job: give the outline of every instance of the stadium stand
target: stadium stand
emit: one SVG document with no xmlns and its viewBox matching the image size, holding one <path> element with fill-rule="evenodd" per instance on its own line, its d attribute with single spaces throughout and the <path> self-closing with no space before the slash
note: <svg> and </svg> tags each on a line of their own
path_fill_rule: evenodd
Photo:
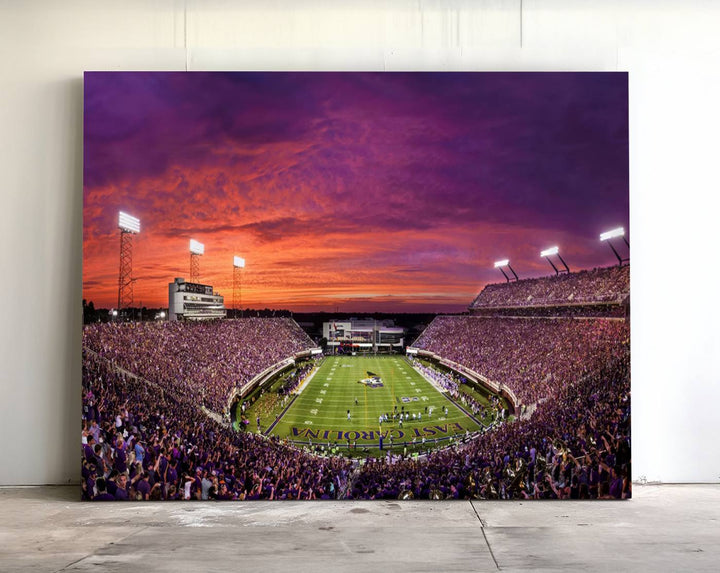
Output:
<svg viewBox="0 0 720 573">
<path fill-rule="evenodd" d="M 629 343 L 629 321 L 620 317 L 629 315 L 629 266 L 595 270 L 486 286 L 469 307 L 474 316 L 437 316 L 412 346 L 457 363 L 513 389 L 522 402 L 534 405 L 532 415 L 500 426 L 471 441 L 429 454 L 424 460 L 379 460 L 367 462 L 350 483 L 348 498 L 388 498 L 577 499 L 617 499 L 631 497 Z M 573 307 L 575 318 L 569 317 L 565 307 Z"/>
<path fill-rule="evenodd" d="M 626 358 L 604 370 L 565 387 L 551 400 L 540 404 L 531 418 L 503 425 L 470 442 L 429 454 L 425 460 L 403 459 L 391 462 L 384 458 L 374 461 L 370 460 L 354 475 L 347 494 L 352 499 L 409 499 L 618 499 L 630 497 L 630 411 L 629 362 Z"/>
<path fill-rule="evenodd" d="M 85 326 L 83 334 L 83 346 L 124 369 L 159 385 L 165 389 L 218 413 L 222 413 L 233 390 L 247 384 L 253 377 L 272 365 L 297 353 L 308 350 L 315 346 L 307 335 L 291 318 L 245 318 L 243 319 L 206 322 L 144 322 L 96 324 Z"/>
<path fill-rule="evenodd" d="M 469 306 L 471 311 L 491 309 L 506 309 L 522 307 L 567 306 L 582 305 L 619 305 L 625 303 L 629 296 L 630 278 L 629 265 L 600 268 L 553 276 L 487 285 Z"/>
<path fill-rule="evenodd" d="M 437 316 L 413 346 L 449 359 L 512 388 L 523 403 L 535 405 L 531 413 L 472 437 L 456 437 L 450 446 L 417 458 L 390 453 L 385 457 L 359 462 L 308 453 L 276 439 L 232 430 L 199 407 L 220 411 L 229 393 L 272 364 L 311 346 L 310 340 L 293 321 L 285 319 L 251 319 L 193 324 L 141 323 L 86 326 L 83 338 L 83 499 L 409 499 L 618 499 L 631 497 L 629 323 L 626 319 L 595 316 L 627 304 L 630 278 L 626 266 L 486 287 L 473 303 L 476 308 L 501 309 L 521 305 L 534 317 L 475 316 Z M 589 318 L 548 317 L 549 308 L 562 309 L 565 300 L 581 301 L 583 310 L 592 307 Z M 435 383 L 454 391 L 452 378 L 432 372 Z"/>
<path fill-rule="evenodd" d="M 553 394 L 569 382 L 577 379 L 626 353 L 629 342 L 629 327 L 625 321 L 597 318 L 582 319 L 568 318 L 549 319 L 543 318 L 507 318 L 472 316 L 441 316 L 434 319 L 412 347 L 428 351 L 463 365 L 492 380 L 508 386 L 523 403 L 528 405 Z"/>
<path fill-rule="evenodd" d="M 266 499 L 333 499 L 343 490 L 353 463 L 342 458 L 324 458 L 303 453 L 274 439 L 254 434 L 236 432 L 205 415 L 192 400 L 175 396 L 155 383 L 121 372 L 104 358 L 85 351 L 83 358 L 83 439 L 82 498 L 87 500 Z M 97 487 L 101 478 L 105 483 L 105 487 Z"/>
</svg>

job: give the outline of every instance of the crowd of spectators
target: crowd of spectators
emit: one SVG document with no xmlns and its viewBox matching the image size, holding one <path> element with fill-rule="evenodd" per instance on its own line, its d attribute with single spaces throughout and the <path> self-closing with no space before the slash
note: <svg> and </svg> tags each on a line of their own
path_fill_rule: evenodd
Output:
<svg viewBox="0 0 720 573">
<path fill-rule="evenodd" d="M 333 499 L 339 496 L 358 499 L 396 498 L 571 499 L 618 499 L 630 496 L 630 394 L 627 356 L 599 372 L 566 386 L 552 399 L 539 404 L 532 418 L 502 425 L 478 438 L 417 459 L 369 459 L 353 472 L 353 462 L 339 457 L 320 457 L 300 451 L 277 440 L 249 433 L 236 433 L 212 420 L 191 404 L 146 381 L 120 372 L 102 358 L 85 354 L 83 374 L 83 498 L 95 500 L 254 499 Z"/>
<path fill-rule="evenodd" d="M 452 375 L 445 373 L 426 365 L 415 359 L 411 358 L 409 360 L 411 365 L 422 373 L 425 378 L 433 381 L 436 386 L 451 394 L 453 396 L 457 396 L 459 384 Z"/>
<path fill-rule="evenodd" d="M 487 406 L 468 393 L 462 392 L 458 392 L 454 399 L 459 402 L 476 417 L 483 419 L 489 416 L 490 422 L 506 417 L 506 411 L 502 402 L 495 396 L 490 396 L 488 405 Z"/>
<path fill-rule="evenodd" d="M 293 320 L 252 318 L 205 323 L 148 323 L 94 324 L 85 327 L 83 337 L 82 497 L 87 500 L 264 499 L 406 498 L 443 499 L 617 499 L 630 497 L 630 430 L 629 325 L 625 320 L 601 318 L 513 318 L 466 316 L 438 316 L 413 345 L 469 368 L 511 389 L 524 405 L 535 404 L 533 413 L 474 436 L 457 436 L 449 447 L 412 458 L 396 456 L 358 461 L 306 452 L 278 439 L 247 432 L 236 432 L 203 409 L 222 413 L 230 393 L 273 364 L 313 346 L 311 341 Z M 460 389 L 462 378 L 414 362 L 415 366 L 477 415 L 485 415 L 485 407 Z M 547 295 L 527 304 L 557 301 L 563 283 L 575 300 L 589 295 L 569 279 L 548 286 Z M 622 290 L 622 272 L 598 269 L 587 274 L 606 272 L 607 286 L 594 285 L 596 300 Z M 309 373 L 301 368 L 283 384 L 284 400 Z M 487 408 L 503 418 L 502 404 L 496 400 Z M 536 298 L 532 287 L 517 291 Z M 591 284 L 594 278 L 572 279 Z"/>
<path fill-rule="evenodd" d="M 82 498 L 88 500 L 114 500 L 239 499 L 334 499 L 344 490 L 353 462 L 339 457 L 319 457 L 304 453 L 277 440 L 250 433 L 236 432 L 206 415 L 191 400 L 176 396 L 155 384 L 120 371 L 104 358 L 85 351 L 83 359 L 83 403 Z"/>
<path fill-rule="evenodd" d="M 255 416 L 258 431 L 262 430 L 262 424 L 278 416 L 280 411 L 289 404 L 292 394 L 311 372 L 316 365 L 316 361 L 308 361 L 288 374 L 277 390 L 263 390 L 256 396 L 240 402 L 240 410 L 239 429 L 249 429 L 251 425 L 247 413 L 248 408 L 252 406 L 252 416 Z M 234 403 L 233 408 L 238 405 Z"/>
<path fill-rule="evenodd" d="M 463 405 L 464 408 L 471 412 L 474 416 L 484 418 L 489 414 L 493 419 L 505 417 L 505 410 L 500 400 L 495 396 L 490 396 L 487 408 L 486 405 L 467 392 L 461 390 L 461 385 L 467 383 L 467 379 L 460 375 L 441 371 L 425 364 L 414 358 L 409 358 L 410 364 L 417 369 L 426 377 L 434 381 L 436 385 L 440 387 L 449 394 L 451 398 Z"/>
<path fill-rule="evenodd" d="M 94 324 L 85 326 L 83 332 L 83 347 L 89 349 L 118 366 L 157 384 L 175 395 L 184 397 L 217 413 L 223 413 L 230 395 L 235 388 L 240 388 L 265 369 L 299 352 L 310 349 L 314 346 L 308 335 L 290 318 L 245 318 L 207 322 L 139 322 Z"/>
<path fill-rule="evenodd" d="M 381 458 L 366 461 L 355 475 L 349 487 L 347 497 L 358 499 L 406 499 L 410 498 L 437 499 L 619 499 L 631 497 L 630 414 L 629 360 L 627 355 L 604 369 L 560 389 L 554 398 L 540 404 L 530 418 L 504 424 L 474 439 L 429 454 L 426 458 L 401 460 Z"/>
<path fill-rule="evenodd" d="M 298 387 L 306 378 L 317 364 L 315 361 L 309 361 L 304 364 L 292 372 L 287 378 L 282 386 L 278 391 L 279 394 L 284 395 L 288 395 L 294 392 Z"/>
<path fill-rule="evenodd" d="M 486 285 L 469 307 L 472 309 L 537 306 L 621 302 L 629 296 L 630 280 L 629 265 L 599 268 L 538 278 Z"/>
<path fill-rule="evenodd" d="M 626 353 L 629 343 L 629 324 L 624 320 L 594 318 L 586 319 L 564 318 L 509 318 L 466 316 L 440 316 L 435 318 L 413 345 L 465 366 L 495 382 L 501 383 L 512 390 L 521 403 L 529 405 L 551 395 L 568 383 L 596 370 Z"/>
</svg>

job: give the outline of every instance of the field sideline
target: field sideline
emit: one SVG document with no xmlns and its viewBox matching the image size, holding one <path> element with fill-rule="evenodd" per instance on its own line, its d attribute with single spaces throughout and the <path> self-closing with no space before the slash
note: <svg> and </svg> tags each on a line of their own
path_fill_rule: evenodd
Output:
<svg viewBox="0 0 720 573">
<path fill-rule="evenodd" d="M 482 427 L 479 423 L 436 389 L 403 358 L 394 357 L 327 357 L 311 380 L 295 399 L 276 423 L 265 432 L 300 443 L 322 443 L 355 444 L 365 447 L 378 447 L 382 435 L 384 448 L 414 442 L 419 445 L 424 437 L 428 445 L 436 441 L 442 443 L 452 436 L 476 431 Z M 379 416 L 387 413 L 391 419 L 395 412 L 409 412 L 409 417 L 401 423 L 395 420 L 380 423 Z M 374 388 L 358 382 L 371 374 L 379 375 L 384 385 Z"/>
</svg>

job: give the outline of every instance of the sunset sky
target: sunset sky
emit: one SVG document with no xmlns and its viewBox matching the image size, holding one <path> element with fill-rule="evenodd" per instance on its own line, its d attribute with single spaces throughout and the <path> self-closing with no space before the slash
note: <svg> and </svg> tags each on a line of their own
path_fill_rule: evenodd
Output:
<svg viewBox="0 0 720 573">
<path fill-rule="evenodd" d="M 84 297 L 98 308 L 116 306 L 119 263 L 118 210 L 140 218 L 143 231 L 133 241 L 135 306 L 167 307 L 167 285 L 176 277 L 189 278 L 189 239 L 206 244 L 200 263 L 201 282 L 213 285 L 232 307 L 232 261 L 235 254 L 247 259 L 242 278 L 242 307 L 359 312 L 462 311 L 486 283 L 505 280 L 492 263 L 507 257 L 521 278 L 551 274 L 552 270 L 538 252 L 555 244 L 573 271 L 617 263 L 608 246 L 597 241 L 600 232 L 629 223 L 627 73 L 122 73 L 98 72 L 85 74 L 84 163 Z"/>
</svg>

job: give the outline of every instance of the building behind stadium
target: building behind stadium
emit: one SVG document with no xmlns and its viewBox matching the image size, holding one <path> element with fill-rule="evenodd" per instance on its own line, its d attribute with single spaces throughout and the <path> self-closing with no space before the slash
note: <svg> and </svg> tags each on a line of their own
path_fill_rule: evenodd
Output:
<svg viewBox="0 0 720 573">
<path fill-rule="evenodd" d="M 405 332 L 404 328 L 396 326 L 393 320 L 383 320 L 351 318 L 347 320 L 324 322 L 322 330 L 323 336 L 327 341 L 328 351 L 332 353 L 351 353 L 355 354 L 370 353 L 388 353 L 401 352 L 404 347 L 404 340 Z"/>
<path fill-rule="evenodd" d="M 221 318 L 225 318 L 227 313 L 224 303 L 224 297 L 214 291 L 212 286 L 189 282 L 179 277 L 169 284 L 168 304 L 170 320 L 205 320 Z"/>
</svg>

